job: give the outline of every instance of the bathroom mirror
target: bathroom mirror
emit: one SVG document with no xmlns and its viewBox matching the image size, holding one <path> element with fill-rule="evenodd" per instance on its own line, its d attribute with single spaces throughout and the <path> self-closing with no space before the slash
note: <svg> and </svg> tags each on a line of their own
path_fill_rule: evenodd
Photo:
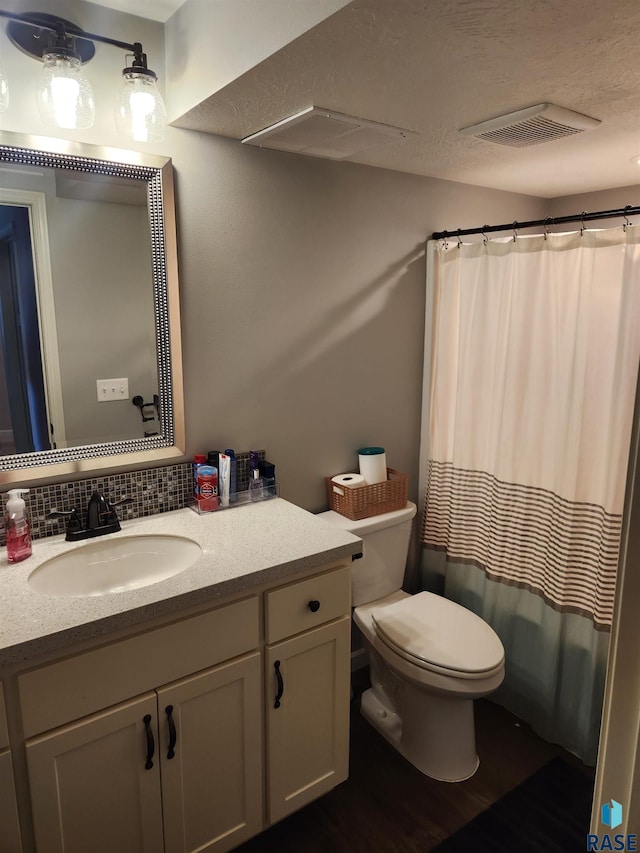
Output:
<svg viewBox="0 0 640 853">
<path fill-rule="evenodd" d="M 0 486 L 141 463 L 152 464 L 184 455 L 184 420 L 176 238 L 172 165 L 168 158 L 100 147 L 0 132 Z"/>
</svg>

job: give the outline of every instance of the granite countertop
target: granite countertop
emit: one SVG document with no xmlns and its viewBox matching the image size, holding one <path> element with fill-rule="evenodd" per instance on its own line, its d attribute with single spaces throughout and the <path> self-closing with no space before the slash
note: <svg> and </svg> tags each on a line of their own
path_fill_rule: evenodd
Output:
<svg viewBox="0 0 640 853">
<path fill-rule="evenodd" d="M 103 539 L 150 534 L 180 535 L 195 540 L 202 549 L 202 554 L 192 567 L 171 578 L 137 589 L 91 597 L 50 596 L 33 591 L 27 581 L 29 574 L 43 562 L 66 551 L 101 539 L 69 544 L 62 535 L 33 541 L 33 555 L 22 563 L 10 564 L 3 548 L 0 557 L 0 666 L 26 660 L 37 654 L 65 649 L 78 642 L 173 613 L 269 582 L 294 579 L 297 573 L 349 557 L 362 551 L 361 539 L 280 498 L 199 516 L 191 508 L 122 522 L 122 530 Z"/>
</svg>

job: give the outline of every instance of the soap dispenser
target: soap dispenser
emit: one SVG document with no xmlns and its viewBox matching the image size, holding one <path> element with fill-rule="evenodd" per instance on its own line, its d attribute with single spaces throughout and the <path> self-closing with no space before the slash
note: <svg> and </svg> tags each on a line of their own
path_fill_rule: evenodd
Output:
<svg viewBox="0 0 640 853">
<path fill-rule="evenodd" d="M 8 491 L 9 497 L 6 506 L 5 524 L 8 560 L 11 563 L 17 563 L 32 555 L 31 530 L 27 515 L 25 502 L 20 495 L 29 493 L 29 489 L 14 489 Z"/>
</svg>

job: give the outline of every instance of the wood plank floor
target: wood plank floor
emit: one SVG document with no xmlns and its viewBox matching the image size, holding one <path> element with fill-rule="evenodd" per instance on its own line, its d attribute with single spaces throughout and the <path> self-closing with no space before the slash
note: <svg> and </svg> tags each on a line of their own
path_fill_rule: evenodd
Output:
<svg viewBox="0 0 640 853">
<path fill-rule="evenodd" d="M 506 710 L 487 700 L 476 701 L 476 732 L 480 767 L 472 779 L 453 784 L 430 780 L 406 761 L 364 720 L 359 711 L 359 695 L 367 685 L 365 670 L 354 675 L 354 697 L 351 710 L 350 778 L 330 793 L 238 848 L 243 853 L 387 853 L 426 853 L 557 755 L 561 755 L 593 778 L 593 772 L 559 747 L 544 742 Z"/>
</svg>

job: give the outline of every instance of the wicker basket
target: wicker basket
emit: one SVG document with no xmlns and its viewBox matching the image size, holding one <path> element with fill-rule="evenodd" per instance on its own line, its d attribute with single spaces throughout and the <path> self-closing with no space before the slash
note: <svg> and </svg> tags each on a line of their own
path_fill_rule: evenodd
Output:
<svg viewBox="0 0 640 853">
<path fill-rule="evenodd" d="M 404 508 L 407 502 L 408 488 L 408 475 L 387 467 L 388 479 L 380 483 L 358 487 L 341 487 L 332 482 L 331 477 L 325 478 L 328 500 L 330 509 L 352 520 L 358 520 Z"/>
</svg>

